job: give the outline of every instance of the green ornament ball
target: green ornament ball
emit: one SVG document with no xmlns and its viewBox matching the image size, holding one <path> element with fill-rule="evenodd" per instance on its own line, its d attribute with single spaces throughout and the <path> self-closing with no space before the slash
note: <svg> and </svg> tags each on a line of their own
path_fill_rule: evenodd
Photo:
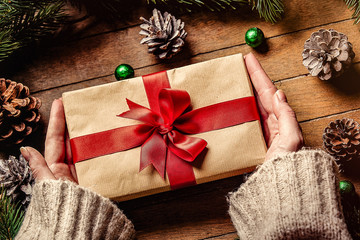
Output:
<svg viewBox="0 0 360 240">
<path fill-rule="evenodd" d="M 134 70 L 130 65 L 126 64 L 120 64 L 115 70 L 115 77 L 117 80 L 121 80 L 130 78 L 134 77 Z"/>
<path fill-rule="evenodd" d="M 252 47 L 255 48 L 262 44 L 265 38 L 264 39 L 264 34 L 261 29 L 260 29 L 256 27 L 252 27 L 254 28 L 250 28 L 245 34 L 245 38 L 246 44 L 247 44 Z"/>
<path fill-rule="evenodd" d="M 344 195 L 350 195 L 355 194 L 355 188 L 353 184 L 349 181 L 345 180 L 341 180 L 343 181 L 340 181 L 339 185 L 340 189 L 340 193 Z"/>
</svg>

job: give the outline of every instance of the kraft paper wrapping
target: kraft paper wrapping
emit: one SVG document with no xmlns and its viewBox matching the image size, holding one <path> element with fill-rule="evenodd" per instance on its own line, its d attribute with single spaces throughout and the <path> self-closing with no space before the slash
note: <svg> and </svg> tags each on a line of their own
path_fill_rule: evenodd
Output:
<svg viewBox="0 0 360 240">
<path fill-rule="evenodd" d="M 137 121 L 115 116 L 129 109 L 125 100 L 127 98 L 141 105 L 149 107 L 147 98 L 141 76 L 131 79 L 64 93 L 63 98 L 67 125 L 70 138 L 73 138 L 129 125 L 140 124 Z M 156 170 L 151 165 L 139 173 L 140 159 L 140 147 L 129 150 L 107 155 L 76 163 L 75 166 L 78 178 L 79 184 L 113 200 L 122 201 L 170 190 L 169 179 L 162 179 Z M 196 160 L 193 169 L 198 184 L 237 175 L 251 171 L 259 164 L 263 162 L 266 152 L 266 146 L 262 133 L 260 121 L 253 121 L 223 129 L 192 135 L 204 139 L 208 143 L 204 160 L 200 162 Z M 194 109 L 226 101 L 253 95 L 251 84 L 247 73 L 242 54 L 237 54 L 167 71 L 170 84 L 172 88 L 185 90 L 190 94 L 191 104 Z"/>
</svg>

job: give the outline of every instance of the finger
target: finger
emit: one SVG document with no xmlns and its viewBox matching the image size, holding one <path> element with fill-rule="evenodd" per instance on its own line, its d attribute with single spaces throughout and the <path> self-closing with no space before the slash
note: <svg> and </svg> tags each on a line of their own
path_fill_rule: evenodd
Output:
<svg viewBox="0 0 360 240">
<path fill-rule="evenodd" d="M 245 56 L 245 62 L 249 75 L 259 99 L 259 100 L 264 108 L 268 113 L 272 111 L 272 98 L 275 93 L 277 89 L 271 81 L 269 77 L 267 75 L 258 61 L 252 53 L 249 53 L 249 54 Z"/>
<path fill-rule="evenodd" d="M 67 130 L 66 133 L 66 159 L 70 170 L 70 174 L 71 174 L 74 181 L 78 183 L 78 181 L 75 166 L 73 162 L 71 149 L 70 145 L 70 141 L 69 136 Z"/>
<path fill-rule="evenodd" d="M 296 151 L 301 147 L 303 143 L 303 139 L 301 131 L 295 114 L 287 102 L 286 96 L 282 90 L 278 90 L 275 95 L 273 99 L 273 108 L 275 115 L 278 120 L 279 130 L 279 134 L 280 140 L 283 145 L 285 144 L 288 151 Z"/>
<path fill-rule="evenodd" d="M 69 164 L 73 164 L 73 162 L 71 148 L 69 135 L 67 130 L 66 129 L 65 139 L 66 137 L 65 144 L 66 158 L 66 162 Z"/>
<path fill-rule="evenodd" d="M 54 100 L 51 109 L 48 128 L 46 137 L 45 146 L 45 158 L 48 165 L 50 166 L 55 163 L 62 162 L 64 161 L 65 155 L 65 121 L 64 110 L 63 105 L 61 100 L 57 99 L 58 100 Z"/>
<path fill-rule="evenodd" d="M 21 147 L 20 149 L 21 153 L 25 159 L 29 162 L 29 165 L 32 171 L 33 175 L 36 180 L 51 179 L 55 179 L 54 175 L 52 173 L 48 167 L 43 156 L 36 150 L 34 148 L 28 147 Z"/>
</svg>

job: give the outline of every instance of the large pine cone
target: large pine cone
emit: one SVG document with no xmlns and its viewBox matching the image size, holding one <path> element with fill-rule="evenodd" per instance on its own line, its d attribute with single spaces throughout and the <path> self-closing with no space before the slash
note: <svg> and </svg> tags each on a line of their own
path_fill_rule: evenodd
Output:
<svg viewBox="0 0 360 240">
<path fill-rule="evenodd" d="M 340 165 L 346 165 L 348 161 L 359 158 L 360 154 L 360 125 L 352 119 L 343 118 L 345 119 L 339 119 L 332 122 L 325 128 L 323 135 L 323 142 L 325 150 L 337 160 Z"/>
<path fill-rule="evenodd" d="M 25 206 L 30 202 L 32 190 L 32 186 L 34 182 L 34 179 L 30 168 L 27 162 L 21 154 L 18 161 L 14 156 L 10 156 L 7 160 L 0 159 L 0 186 L 5 187 L 7 195 L 11 197 L 14 201 L 19 202 Z"/>
<path fill-rule="evenodd" d="M 24 138 L 30 134 L 37 127 L 40 117 L 39 109 L 41 105 L 40 99 L 30 96 L 29 88 L 20 83 L 17 83 L 13 81 L 2 78 L 0 81 L 0 92 L 1 96 L 0 101 L 0 143 L 7 144 L 18 144 L 22 142 Z"/>
<path fill-rule="evenodd" d="M 322 80 L 328 80 L 340 76 L 351 64 L 352 60 L 355 56 L 355 53 L 353 52 L 352 45 L 348 40 L 347 36 L 332 29 L 326 30 L 322 29 L 317 32 L 312 33 L 310 38 L 305 42 L 304 49 L 303 54 L 302 52 L 304 66 L 308 68 L 309 71 L 312 76 L 318 76 Z"/>
<path fill-rule="evenodd" d="M 185 24 L 181 20 L 176 18 L 170 14 L 166 12 L 162 15 L 160 11 L 154 8 L 153 12 L 153 16 L 148 20 L 142 17 L 139 18 L 145 23 L 140 25 L 141 30 L 139 33 L 145 36 L 140 43 L 148 45 L 148 52 L 153 54 L 157 56 L 161 59 L 168 59 L 170 58 L 181 50 L 185 43 L 184 40 L 188 34 L 184 29 Z"/>
</svg>

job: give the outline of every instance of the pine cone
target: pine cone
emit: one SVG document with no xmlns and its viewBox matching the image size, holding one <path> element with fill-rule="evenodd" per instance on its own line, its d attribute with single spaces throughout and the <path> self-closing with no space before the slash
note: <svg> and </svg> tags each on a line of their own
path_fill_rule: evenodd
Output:
<svg viewBox="0 0 360 240">
<path fill-rule="evenodd" d="M 37 127 L 40 117 L 39 109 L 41 105 L 40 99 L 30 96 L 29 88 L 20 83 L 17 83 L 13 81 L 2 78 L 0 81 L 0 92 L 1 96 L 0 101 L 1 106 L 0 111 L 0 143 L 7 144 L 18 144 L 22 142 L 24 138 L 30 134 Z"/>
<path fill-rule="evenodd" d="M 312 76 L 318 76 L 322 80 L 328 80 L 340 76 L 351 64 L 352 60 L 355 56 L 355 53 L 353 52 L 352 45 L 348 40 L 347 36 L 332 29 L 327 30 L 322 29 L 317 32 L 312 33 L 310 38 L 305 41 L 304 50 L 302 54 L 303 58 L 303 62 L 304 66 L 308 68 L 309 71 Z"/>
<path fill-rule="evenodd" d="M 330 122 L 329 126 L 324 129 L 323 138 L 323 144 L 325 149 L 330 155 L 334 156 L 340 165 L 346 165 L 348 161 L 359 158 L 360 154 L 360 125 L 352 119 L 345 118 L 336 120 L 334 122 Z"/>
<path fill-rule="evenodd" d="M 0 185 L 4 186 L 7 192 L 7 195 L 11 197 L 14 201 L 21 202 L 25 207 L 30 202 L 32 190 L 32 186 L 34 182 L 34 178 L 33 178 L 31 170 L 27 162 L 21 154 L 18 161 L 14 156 L 9 156 L 9 159 L 7 160 L 0 159 Z"/>
<path fill-rule="evenodd" d="M 169 59 L 174 55 L 179 52 L 184 45 L 184 40 L 187 36 L 187 32 L 183 29 L 185 24 L 181 20 L 176 18 L 170 14 L 166 12 L 162 15 L 160 11 L 154 8 L 153 12 L 153 16 L 148 20 L 142 17 L 139 18 L 145 23 L 140 25 L 141 31 L 138 33 L 145 36 L 140 43 L 148 45 L 148 52 L 153 54 L 157 56 L 161 59 Z"/>
</svg>

